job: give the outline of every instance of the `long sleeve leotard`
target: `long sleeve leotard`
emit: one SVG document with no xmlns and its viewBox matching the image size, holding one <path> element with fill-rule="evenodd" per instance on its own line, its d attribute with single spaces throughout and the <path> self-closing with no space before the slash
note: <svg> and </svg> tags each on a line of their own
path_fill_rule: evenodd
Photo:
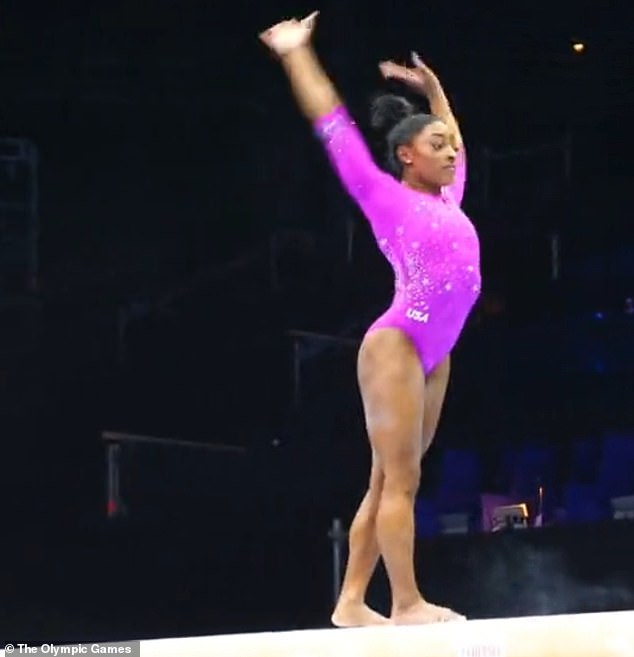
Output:
<svg viewBox="0 0 634 657">
<path fill-rule="evenodd" d="M 474 226 L 460 208 L 466 180 L 466 158 L 463 151 L 458 155 L 454 182 L 435 196 L 406 187 L 375 164 L 358 129 L 345 108 L 341 106 L 314 122 L 314 129 L 345 189 L 360 207 L 370 224 L 378 246 L 393 268 L 395 278 L 393 299 L 388 309 L 369 327 L 368 332 L 380 328 L 396 328 L 402 330 L 411 340 L 418 353 L 425 374 L 430 373 L 453 348 L 479 295 L 481 286 L 479 241 Z"/>
</svg>

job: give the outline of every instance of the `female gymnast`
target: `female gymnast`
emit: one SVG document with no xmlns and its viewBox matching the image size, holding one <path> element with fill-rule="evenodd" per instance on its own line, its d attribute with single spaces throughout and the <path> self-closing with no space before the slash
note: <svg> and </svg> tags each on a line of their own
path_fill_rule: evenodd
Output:
<svg viewBox="0 0 634 657">
<path fill-rule="evenodd" d="M 460 208 L 465 182 L 465 157 L 459 128 L 436 75 L 414 55 L 414 67 L 408 69 L 387 61 L 379 66 L 383 75 L 409 84 L 427 97 L 432 115 L 416 113 L 405 99 L 389 95 L 376 100 L 373 107 L 373 123 L 385 126 L 387 116 L 396 110 L 400 118 L 387 134 L 389 174 L 376 167 L 356 126 L 315 55 L 310 42 L 317 11 L 305 19 L 282 21 L 259 35 L 261 40 L 279 58 L 300 109 L 311 123 L 343 185 L 365 214 L 379 247 L 395 271 L 395 292 L 391 306 L 367 331 L 358 354 L 357 373 L 373 459 L 368 489 L 349 530 L 349 558 L 340 596 L 331 618 L 334 625 L 344 627 L 389 623 L 414 624 L 464 619 L 456 612 L 427 602 L 418 588 L 414 565 L 414 500 L 419 485 L 421 461 L 432 440 L 439 418 L 449 378 L 451 351 L 480 292 L 479 242 L 475 229 Z M 389 620 L 365 605 L 366 590 L 380 555 L 384 560 L 392 594 L 391 614 Z"/>
</svg>

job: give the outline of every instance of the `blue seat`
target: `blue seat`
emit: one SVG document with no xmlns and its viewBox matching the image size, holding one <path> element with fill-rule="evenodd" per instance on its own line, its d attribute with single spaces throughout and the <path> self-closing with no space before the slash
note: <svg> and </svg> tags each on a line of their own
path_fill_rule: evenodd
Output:
<svg viewBox="0 0 634 657">
<path fill-rule="evenodd" d="M 595 482 L 597 477 L 601 451 L 601 442 L 596 438 L 585 438 L 573 441 L 570 453 L 570 465 L 568 479 L 571 483 L 588 484 Z"/>
<path fill-rule="evenodd" d="M 445 450 L 441 457 L 439 478 L 435 493 L 435 501 L 439 512 L 448 513 L 466 511 L 470 512 L 479 507 L 482 478 L 482 470 L 479 454 L 473 450 Z"/>
<path fill-rule="evenodd" d="M 466 513 L 468 517 L 469 531 L 478 531 L 481 524 L 481 487 L 482 479 L 480 455 L 474 450 L 447 450 L 441 455 L 438 481 L 433 496 L 434 504 L 438 514 Z"/>
<path fill-rule="evenodd" d="M 604 503 L 615 497 L 630 495 L 634 494 L 634 436 L 616 433 L 604 434 L 596 482 L 599 496 Z"/>
<path fill-rule="evenodd" d="M 556 484 L 557 454 L 553 447 L 545 447 L 527 446 L 517 452 L 512 466 L 511 491 L 514 495 L 526 496 L 532 499 L 536 497 L 539 485 L 550 488 Z"/>
<path fill-rule="evenodd" d="M 601 502 L 596 485 L 590 484 L 568 483 L 564 488 L 564 501 L 565 521 L 572 523 L 590 523 L 603 520 L 609 518 L 609 507 Z"/>
<path fill-rule="evenodd" d="M 423 497 L 417 497 L 415 501 L 415 526 L 416 536 L 420 538 L 430 538 L 438 535 L 440 530 L 438 516 L 438 512 L 433 500 Z"/>
</svg>

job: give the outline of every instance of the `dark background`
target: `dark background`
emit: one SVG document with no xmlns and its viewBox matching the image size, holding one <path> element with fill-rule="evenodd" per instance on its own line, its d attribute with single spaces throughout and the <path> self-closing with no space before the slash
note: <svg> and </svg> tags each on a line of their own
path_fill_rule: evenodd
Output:
<svg viewBox="0 0 634 657">
<path fill-rule="evenodd" d="M 355 380 L 353 346 L 304 351 L 301 404 L 293 403 L 292 328 L 355 339 L 390 300 L 391 278 L 359 213 L 344 195 L 292 100 L 282 73 L 255 38 L 259 30 L 286 16 L 306 14 L 315 7 L 300 3 L 217 3 L 174 0 L 46 3 L 24 0 L 4 2 L 0 11 L 0 134 L 32 141 L 38 151 L 38 284 L 29 290 L 20 247 L 4 249 L 0 291 L 0 399 L 5 527 L 12 544 L 4 575 L 12 595 L 9 630 L 43 638 L 115 634 L 123 637 L 325 623 L 330 593 L 328 525 L 335 515 L 348 523 L 366 480 L 367 453 Z M 413 47 L 437 70 L 450 95 L 466 138 L 471 169 L 465 206 L 482 239 L 484 292 L 455 353 L 453 378 L 437 441 L 429 456 L 423 490 L 433 487 L 435 464 L 444 448 L 466 446 L 482 451 L 493 473 L 502 447 L 533 441 L 562 447 L 578 437 L 632 428 L 633 316 L 624 311 L 634 291 L 634 238 L 631 197 L 633 11 L 627 2 L 486 3 L 362 2 L 323 2 L 315 46 L 362 128 L 366 129 L 368 100 L 382 86 L 375 64 L 384 57 L 404 60 Z M 103 429 L 238 447 L 236 452 L 201 452 L 187 448 L 133 448 L 123 460 L 129 514 L 118 521 L 106 521 Z M 147 567 L 135 593 L 98 593 L 108 580 L 131 584 L 141 562 Z M 162 586 L 175 592 L 186 581 L 159 615 L 151 614 Z M 27 186 L 3 172 L 2 194 L 22 194 Z M 251 594 L 261 576 L 280 601 L 267 607 L 265 593 Z M 297 583 L 312 574 L 315 584 L 304 607 Z M 553 278 L 550 241 L 558 235 L 560 272 Z M 110 608 L 128 594 L 130 609 L 116 622 Z M 238 600 L 249 598 L 251 606 L 240 619 Z M 587 45 L 581 56 L 570 49 L 576 39 Z M 346 249 L 351 225 L 355 232 L 351 258 Z M 22 230 L 3 216 L 3 231 Z M 66 608 L 53 592 L 67 590 Z"/>
</svg>

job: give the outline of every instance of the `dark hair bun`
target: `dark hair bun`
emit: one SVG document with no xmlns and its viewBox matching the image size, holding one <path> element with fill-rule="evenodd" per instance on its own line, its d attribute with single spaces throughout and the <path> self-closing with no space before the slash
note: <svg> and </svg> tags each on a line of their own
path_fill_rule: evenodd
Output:
<svg viewBox="0 0 634 657">
<path fill-rule="evenodd" d="M 371 124 L 374 129 L 383 132 L 387 132 L 396 125 L 403 119 L 415 113 L 415 108 L 406 98 L 392 94 L 379 95 L 374 99 L 371 105 Z"/>
</svg>

